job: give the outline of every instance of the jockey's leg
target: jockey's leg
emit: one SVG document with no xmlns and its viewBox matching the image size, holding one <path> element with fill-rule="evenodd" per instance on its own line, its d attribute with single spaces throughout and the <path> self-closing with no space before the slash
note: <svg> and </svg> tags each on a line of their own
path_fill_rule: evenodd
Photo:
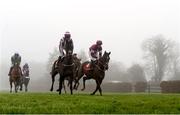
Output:
<svg viewBox="0 0 180 115">
<path fill-rule="evenodd" d="M 96 60 L 92 60 L 91 58 L 91 65 L 90 63 L 92 70 L 95 66 Z"/>
</svg>

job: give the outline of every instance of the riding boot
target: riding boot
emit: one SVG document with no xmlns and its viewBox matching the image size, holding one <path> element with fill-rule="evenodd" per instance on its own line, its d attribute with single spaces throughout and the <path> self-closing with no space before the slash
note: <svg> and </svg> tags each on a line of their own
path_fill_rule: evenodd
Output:
<svg viewBox="0 0 180 115">
<path fill-rule="evenodd" d="M 9 77 L 11 74 L 11 72 L 13 67 L 11 67 L 9 72 L 8 75 Z"/>
</svg>

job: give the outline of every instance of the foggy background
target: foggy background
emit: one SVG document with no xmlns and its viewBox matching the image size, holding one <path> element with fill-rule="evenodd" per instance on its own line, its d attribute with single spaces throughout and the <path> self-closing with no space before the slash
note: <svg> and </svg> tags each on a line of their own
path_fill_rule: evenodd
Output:
<svg viewBox="0 0 180 115">
<path fill-rule="evenodd" d="M 60 39 L 66 31 L 70 31 L 74 44 L 74 51 L 80 54 L 83 50 L 88 58 L 88 50 L 90 46 L 96 42 L 96 40 L 103 40 L 103 50 L 111 51 L 111 57 L 110 68 L 107 72 L 106 77 L 104 82 L 115 81 L 130 81 L 126 74 L 127 69 L 132 65 L 137 63 L 141 65 L 144 65 L 142 46 L 143 41 L 158 35 L 164 36 L 164 38 L 172 40 L 178 43 L 180 42 L 180 0 L 60 0 L 15 0 L 17 1 L 9 0 L 1 0 L 0 3 L 0 89 L 5 89 L 9 88 L 8 76 L 7 75 L 11 65 L 10 58 L 17 51 L 22 57 L 21 67 L 26 61 L 30 67 L 30 75 L 31 79 L 30 84 L 31 89 L 36 86 L 48 91 L 50 87 L 51 81 L 47 65 L 50 54 L 58 47 Z M 88 83 L 94 83 L 91 79 Z M 151 78 L 146 77 L 147 80 Z"/>
</svg>

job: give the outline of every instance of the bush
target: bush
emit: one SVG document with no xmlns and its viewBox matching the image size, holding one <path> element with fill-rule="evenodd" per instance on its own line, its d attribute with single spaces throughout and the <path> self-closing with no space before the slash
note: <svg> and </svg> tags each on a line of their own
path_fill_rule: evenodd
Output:
<svg viewBox="0 0 180 115">
<path fill-rule="evenodd" d="M 160 85 L 162 93 L 180 93 L 180 80 L 176 80 L 178 81 L 162 81 Z"/>
<path fill-rule="evenodd" d="M 147 88 L 147 82 L 136 82 L 135 86 L 134 84 L 135 92 L 145 92 Z"/>
</svg>

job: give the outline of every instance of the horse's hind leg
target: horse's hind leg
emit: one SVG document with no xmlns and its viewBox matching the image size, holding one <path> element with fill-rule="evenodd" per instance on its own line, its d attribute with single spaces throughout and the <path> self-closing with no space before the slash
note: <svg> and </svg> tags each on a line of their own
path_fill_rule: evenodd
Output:
<svg viewBox="0 0 180 115">
<path fill-rule="evenodd" d="M 83 91 L 85 88 L 85 81 L 92 78 L 87 77 L 83 77 L 83 88 L 81 90 Z"/>
<path fill-rule="evenodd" d="M 79 84 L 79 80 L 83 77 L 84 73 L 83 74 L 82 66 L 81 66 L 78 72 L 78 74 L 77 78 L 75 78 L 74 90 L 75 88 L 77 91 Z"/>
<path fill-rule="evenodd" d="M 51 76 L 52 80 L 52 83 L 50 91 L 53 91 L 54 81 L 55 81 L 55 77 L 58 72 L 53 71 Z"/>
</svg>

